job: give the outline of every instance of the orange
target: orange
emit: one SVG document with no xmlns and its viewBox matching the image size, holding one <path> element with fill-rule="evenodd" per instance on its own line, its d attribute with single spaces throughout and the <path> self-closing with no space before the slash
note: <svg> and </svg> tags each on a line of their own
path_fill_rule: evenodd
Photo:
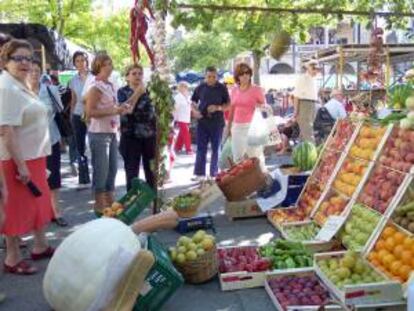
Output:
<svg viewBox="0 0 414 311">
<path fill-rule="evenodd" d="M 396 242 L 393 237 L 388 237 L 385 242 L 385 244 L 386 248 L 390 251 L 393 251 L 396 245 Z"/>
<path fill-rule="evenodd" d="M 402 252 L 401 257 L 402 262 L 407 265 L 411 265 L 411 263 L 413 256 L 411 252 L 411 251 L 406 250 Z"/>
<path fill-rule="evenodd" d="M 383 249 L 378 252 L 378 256 L 380 260 L 384 257 L 388 255 L 390 253 L 385 249 Z"/>
<path fill-rule="evenodd" d="M 385 239 L 392 236 L 396 232 L 395 228 L 394 228 L 391 226 L 387 226 L 384 230 L 382 234 L 382 237 Z"/>
<path fill-rule="evenodd" d="M 409 275 L 411 271 L 411 267 L 406 265 L 404 265 L 400 267 L 398 273 L 401 278 L 405 281 L 407 280 Z"/>
<path fill-rule="evenodd" d="M 408 250 L 411 250 L 414 246 L 414 240 L 411 238 L 407 236 L 404 240 L 403 243 L 404 247 Z"/>
<path fill-rule="evenodd" d="M 396 258 L 400 259 L 401 257 L 401 255 L 404 250 L 404 246 L 402 245 L 397 245 L 394 249 L 393 254 L 394 254 Z"/>
<path fill-rule="evenodd" d="M 393 276 L 392 279 L 401 283 L 404 283 L 404 281 L 401 277 L 397 276 Z"/>
<path fill-rule="evenodd" d="M 372 259 L 374 260 L 370 260 L 371 264 L 375 266 L 376 267 L 380 267 L 381 264 L 380 263 L 377 259 Z"/>
<path fill-rule="evenodd" d="M 386 269 L 387 267 L 387 269 L 391 267 L 392 263 L 396 260 L 394 256 L 391 254 L 387 254 L 387 255 L 381 258 L 383 264 Z"/>
<path fill-rule="evenodd" d="M 402 244 L 404 240 L 406 237 L 403 233 L 399 232 L 396 232 L 393 236 L 393 237 L 397 244 Z"/>
<path fill-rule="evenodd" d="M 390 269 L 391 273 L 394 275 L 398 275 L 400 267 L 403 265 L 401 261 L 395 261 L 391 264 Z"/>
<path fill-rule="evenodd" d="M 385 241 L 381 239 L 380 240 L 379 239 L 375 245 L 375 250 L 377 251 L 381 251 L 379 250 L 385 249 Z"/>
<path fill-rule="evenodd" d="M 375 252 L 371 252 L 370 254 L 369 252 L 368 259 L 368 260 L 372 261 L 373 260 L 377 260 L 378 258 L 378 254 Z"/>
</svg>

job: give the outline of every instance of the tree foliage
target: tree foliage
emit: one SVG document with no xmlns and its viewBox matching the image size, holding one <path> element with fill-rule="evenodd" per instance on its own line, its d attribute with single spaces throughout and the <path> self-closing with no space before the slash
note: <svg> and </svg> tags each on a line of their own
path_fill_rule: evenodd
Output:
<svg viewBox="0 0 414 311">
<path fill-rule="evenodd" d="M 105 14 L 102 8 L 92 5 L 93 0 L 0 0 L 0 11 L 5 21 L 12 22 L 26 22 L 43 24 L 53 29 L 66 38 L 80 45 L 93 52 L 101 50 L 106 50 L 113 57 L 116 68 L 121 68 L 131 61 L 129 42 L 129 14 L 128 10 L 122 10 L 109 15 Z M 143 52 L 143 63 L 147 64 L 148 60 Z"/>
<path fill-rule="evenodd" d="M 238 51 L 238 47 L 228 33 L 216 34 L 198 31 L 194 31 L 184 36 L 184 38 L 176 38 L 171 41 L 168 48 L 168 55 L 172 63 L 174 72 L 178 72 L 191 69 L 198 71 L 204 70 L 206 66 L 211 65 L 221 67 L 225 67 L 227 61 L 233 57 Z"/>
<path fill-rule="evenodd" d="M 264 48 L 269 44 L 275 34 L 282 29 L 288 31 L 297 42 L 305 42 L 309 36 L 307 32 L 310 27 L 324 25 L 322 26 L 332 25 L 344 17 L 336 15 L 277 13 L 236 11 L 216 11 L 204 9 L 190 10 L 175 9 L 171 12 L 174 16 L 173 27 L 184 26 L 187 30 L 198 29 L 210 32 L 216 35 L 226 33 L 230 35 L 238 46 L 238 52 L 251 51 L 255 60 L 255 70 L 257 74 L 260 63 L 260 59 L 264 52 Z M 287 0 L 186 0 L 186 4 L 209 5 L 250 6 L 290 8 L 294 7 L 319 9 L 354 10 L 361 10 L 370 11 L 384 9 L 409 12 L 413 11 L 413 2 L 409 0 Z M 408 19 L 396 18 L 389 18 L 390 25 L 398 20 L 398 26 L 403 25 Z M 373 20 L 368 18 L 357 18 L 356 20 L 367 23 Z"/>
</svg>

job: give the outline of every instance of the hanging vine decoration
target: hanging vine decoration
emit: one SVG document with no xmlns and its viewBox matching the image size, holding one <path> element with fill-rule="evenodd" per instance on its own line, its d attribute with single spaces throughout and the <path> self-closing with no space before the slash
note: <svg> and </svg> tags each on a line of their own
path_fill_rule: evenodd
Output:
<svg viewBox="0 0 414 311">
<path fill-rule="evenodd" d="M 155 107 L 157 118 L 156 126 L 157 130 L 156 156 L 154 166 L 156 182 L 158 189 L 158 200 L 154 206 L 153 214 L 159 212 L 159 207 L 162 200 L 161 190 L 165 182 L 167 175 L 167 162 L 169 161 L 167 149 L 168 142 L 172 124 L 173 102 L 173 97 L 172 92 L 169 86 L 170 72 L 170 68 L 168 62 L 166 50 L 166 25 L 165 21 L 166 13 L 166 9 L 168 6 L 168 1 L 164 0 L 159 0 L 154 2 L 155 13 L 154 46 L 155 66 L 148 88 L 151 99 Z"/>
</svg>

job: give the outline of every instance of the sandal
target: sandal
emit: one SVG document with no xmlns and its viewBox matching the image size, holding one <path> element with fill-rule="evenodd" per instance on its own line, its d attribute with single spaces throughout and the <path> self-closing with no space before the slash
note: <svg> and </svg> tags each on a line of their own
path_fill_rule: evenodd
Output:
<svg viewBox="0 0 414 311">
<path fill-rule="evenodd" d="M 38 254 L 32 252 L 31 255 L 32 260 L 39 260 L 51 258 L 53 256 L 55 249 L 49 246 L 46 250 L 40 253 L 36 253 Z"/>
<path fill-rule="evenodd" d="M 55 224 L 61 227 L 67 227 L 68 225 L 68 224 L 64 218 L 62 217 L 57 217 L 52 219 L 52 222 L 57 223 Z"/>
<path fill-rule="evenodd" d="M 37 268 L 36 268 L 28 263 L 27 261 L 23 260 L 22 260 L 13 266 L 10 266 L 5 263 L 4 264 L 4 272 L 7 273 L 21 275 L 30 275 L 34 274 L 38 272 Z"/>
</svg>

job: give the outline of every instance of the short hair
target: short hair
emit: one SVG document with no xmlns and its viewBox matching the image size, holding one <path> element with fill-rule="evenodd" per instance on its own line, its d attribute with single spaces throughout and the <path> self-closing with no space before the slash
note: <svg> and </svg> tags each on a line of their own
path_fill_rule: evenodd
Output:
<svg viewBox="0 0 414 311">
<path fill-rule="evenodd" d="M 217 70 L 215 66 L 209 66 L 205 68 L 207 69 L 205 71 L 206 73 L 209 72 L 215 72 L 216 74 Z"/>
<path fill-rule="evenodd" d="M 74 52 L 72 60 L 73 65 L 75 66 L 76 59 L 81 56 L 85 58 L 87 64 L 89 65 L 88 54 L 82 51 L 78 51 Z"/>
<path fill-rule="evenodd" d="M 238 63 L 234 71 L 234 76 L 236 83 L 240 84 L 240 76 L 244 74 L 244 72 L 248 72 L 248 73 L 252 78 L 253 73 L 252 68 L 246 63 Z"/>
<path fill-rule="evenodd" d="M 104 52 L 99 52 L 95 57 L 92 63 L 91 70 L 92 74 L 95 76 L 99 74 L 106 61 L 112 61 L 111 57 L 106 53 Z"/>
<path fill-rule="evenodd" d="M 143 72 L 144 70 L 142 65 L 138 64 L 132 64 L 125 67 L 124 71 L 124 75 L 125 77 L 129 75 L 129 74 L 132 70 L 137 69 L 141 70 Z"/>
<path fill-rule="evenodd" d="M 17 50 L 21 48 L 26 49 L 33 53 L 33 47 L 30 42 L 26 40 L 17 39 L 13 39 L 9 41 L 2 47 L 0 54 L 0 60 L 5 64 L 9 61 L 12 54 Z"/>
</svg>

